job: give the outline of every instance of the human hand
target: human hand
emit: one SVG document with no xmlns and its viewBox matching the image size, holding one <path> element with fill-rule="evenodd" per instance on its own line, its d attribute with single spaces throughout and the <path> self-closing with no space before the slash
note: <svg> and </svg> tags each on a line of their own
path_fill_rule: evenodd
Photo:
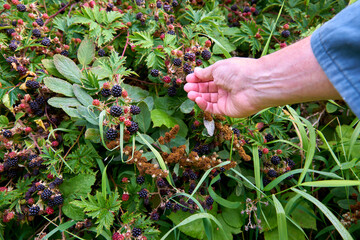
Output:
<svg viewBox="0 0 360 240">
<path fill-rule="evenodd" d="M 202 110 L 215 114 L 226 115 L 232 117 L 246 117 L 259 111 L 265 107 L 261 102 L 260 96 L 254 86 L 257 79 L 256 70 L 259 60 L 247 58 L 229 58 L 231 59 L 222 60 L 204 69 L 196 68 L 193 74 L 189 74 L 186 79 L 188 83 L 184 87 L 185 91 L 187 91 L 189 99 L 195 101 Z"/>
</svg>

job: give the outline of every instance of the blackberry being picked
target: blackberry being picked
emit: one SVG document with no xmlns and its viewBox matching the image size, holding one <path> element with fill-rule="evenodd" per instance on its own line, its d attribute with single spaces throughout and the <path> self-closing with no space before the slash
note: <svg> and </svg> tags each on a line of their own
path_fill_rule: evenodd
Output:
<svg viewBox="0 0 360 240">
<path fill-rule="evenodd" d="M 278 165 L 279 164 L 281 160 L 279 156 L 274 156 L 271 158 L 271 162 L 275 165 Z"/>
<path fill-rule="evenodd" d="M 18 47 L 17 44 L 13 43 L 10 43 L 9 46 L 10 50 L 15 51 L 17 48 Z"/>
<path fill-rule="evenodd" d="M 140 193 L 138 193 L 140 198 L 146 198 L 148 194 L 147 190 L 145 189 L 143 189 L 138 192 Z"/>
<path fill-rule="evenodd" d="M 123 112 L 122 108 L 119 106 L 111 106 L 110 111 L 110 115 L 114 117 L 119 117 Z"/>
<path fill-rule="evenodd" d="M 159 75 L 159 70 L 155 69 L 152 69 L 150 73 L 152 77 L 158 77 Z"/>
<path fill-rule="evenodd" d="M 108 89 L 103 88 L 100 92 L 101 95 L 105 97 L 107 97 L 111 95 L 111 91 L 112 90 Z"/>
<path fill-rule="evenodd" d="M 127 130 L 131 133 L 129 134 L 133 134 L 138 131 L 138 127 L 139 128 L 137 123 L 132 121 L 131 122 L 131 126 L 129 127 L 127 127 Z"/>
<path fill-rule="evenodd" d="M 40 210 L 40 207 L 36 205 L 33 205 L 33 206 L 29 208 L 29 214 L 30 216 L 34 216 L 38 214 Z"/>
<path fill-rule="evenodd" d="M 176 88 L 172 86 L 173 87 L 169 87 L 168 90 L 168 96 L 172 97 L 176 96 L 176 92 L 177 94 L 176 89 Z"/>
<path fill-rule="evenodd" d="M 277 172 L 275 170 L 271 169 L 268 171 L 268 176 L 271 177 L 277 177 Z"/>
<path fill-rule="evenodd" d="M 98 51 L 98 56 L 100 57 L 104 57 L 106 54 L 105 50 L 101 49 Z"/>
<path fill-rule="evenodd" d="M 144 176 L 140 176 L 136 178 L 137 183 L 139 184 L 143 184 L 145 181 L 145 177 Z"/>
<path fill-rule="evenodd" d="M 177 58 L 173 60 L 173 64 L 176 66 L 181 66 L 182 62 L 181 59 Z"/>
<path fill-rule="evenodd" d="M 48 200 L 51 196 L 53 193 L 50 189 L 45 189 L 41 194 L 41 199 L 44 200 Z"/>
<path fill-rule="evenodd" d="M 112 95 L 115 97 L 120 97 L 122 94 L 122 90 L 121 86 L 117 85 L 114 85 L 111 90 Z"/>
<path fill-rule="evenodd" d="M 51 42 L 49 38 L 46 37 L 45 36 L 41 42 L 41 45 L 46 46 L 50 46 Z"/>
<path fill-rule="evenodd" d="M 12 132 L 9 130 L 4 130 L 3 132 L 3 136 L 6 138 L 11 138 L 12 136 Z"/>
<path fill-rule="evenodd" d="M 196 62 L 196 66 L 201 66 L 203 63 L 201 59 L 197 59 Z"/>
<path fill-rule="evenodd" d="M 141 235 L 142 234 L 142 230 L 140 228 L 136 228 L 134 227 L 132 231 L 132 236 L 136 238 L 137 237 Z"/>
<path fill-rule="evenodd" d="M 44 24 L 43 20 L 41 18 L 37 18 L 39 19 L 36 19 L 36 23 L 40 26 L 43 26 Z"/>
<path fill-rule="evenodd" d="M 28 80 L 26 83 L 26 87 L 30 89 L 38 89 L 40 87 L 40 83 L 34 80 Z"/>
<path fill-rule="evenodd" d="M 139 107 L 135 105 L 131 105 L 130 108 L 130 112 L 134 115 L 136 115 L 140 113 L 141 111 L 140 107 Z"/>
<path fill-rule="evenodd" d="M 109 140 L 115 140 L 117 138 L 118 132 L 118 131 L 112 128 L 110 128 L 106 133 L 106 138 Z"/>
<path fill-rule="evenodd" d="M 281 37 L 288 38 L 290 35 L 290 31 L 288 30 L 284 30 L 285 31 L 282 31 L 281 35 L 283 36 Z"/>
<path fill-rule="evenodd" d="M 205 51 L 202 51 L 201 55 L 204 60 L 209 60 L 211 57 L 211 52 L 207 50 L 203 50 Z"/>
</svg>

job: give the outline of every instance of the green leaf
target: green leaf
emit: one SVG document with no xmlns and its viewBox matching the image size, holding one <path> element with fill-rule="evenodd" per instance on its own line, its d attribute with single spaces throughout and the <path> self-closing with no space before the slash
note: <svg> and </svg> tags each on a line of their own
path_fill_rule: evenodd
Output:
<svg viewBox="0 0 360 240">
<path fill-rule="evenodd" d="M 89 109 L 80 105 L 81 106 L 77 106 L 78 112 L 78 113 L 90 123 L 96 126 L 98 124 L 98 120 L 96 115 Z"/>
<path fill-rule="evenodd" d="M 300 185 L 302 186 L 321 187 L 339 187 L 354 186 L 358 186 L 360 185 L 360 181 L 356 180 L 320 180 L 322 181 L 317 181 L 305 182 Z"/>
<path fill-rule="evenodd" d="M 65 78 L 73 83 L 77 83 L 81 84 L 82 73 L 75 63 L 69 58 L 59 54 L 56 54 L 54 57 L 54 63 L 56 68 Z"/>
<path fill-rule="evenodd" d="M 333 104 L 328 102 L 326 105 L 326 110 L 328 113 L 332 113 L 336 111 L 338 108 L 337 106 Z"/>
<path fill-rule="evenodd" d="M 79 85 L 75 84 L 71 87 L 73 87 L 73 91 L 76 97 L 80 103 L 86 107 L 91 106 L 93 101 L 93 98 L 83 89 L 79 86 Z"/>
<path fill-rule="evenodd" d="M 176 125 L 176 121 L 164 111 L 159 109 L 155 109 L 151 111 L 151 117 L 153 124 L 154 127 L 160 127 L 163 125 L 164 125 L 169 128 L 171 128 L 175 126 Z"/>
<path fill-rule="evenodd" d="M 129 85 L 127 84 L 121 84 L 122 88 L 126 90 L 127 91 L 129 96 L 131 96 L 132 101 L 135 102 L 139 102 L 143 100 L 147 97 L 149 96 L 149 92 L 138 87 Z"/>
<path fill-rule="evenodd" d="M 71 220 L 71 221 L 66 222 L 62 224 L 61 224 L 48 233 L 47 235 L 42 238 L 42 239 L 46 240 L 47 239 L 59 231 L 62 232 L 76 224 L 76 221 Z"/>
<path fill-rule="evenodd" d="M 195 104 L 195 102 L 189 99 L 188 99 L 182 103 L 180 107 L 181 112 L 185 113 L 186 114 L 190 113 L 194 108 Z"/>
<path fill-rule="evenodd" d="M 44 79 L 44 84 L 52 91 L 56 93 L 59 93 L 69 97 L 73 97 L 75 96 L 72 88 L 72 85 L 66 81 L 63 80 L 58 78 L 51 77 L 47 77 L 45 78 Z"/>
<path fill-rule="evenodd" d="M 75 98 L 71 98 L 57 97 L 53 97 L 48 100 L 48 104 L 56 108 L 62 108 L 64 106 L 72 106 L 72 107 L 76 106 L 80 106 L 82 104 Z"/>
<path fill-rule="evenodd" d="M 150 112 L 146 103 L 142 102 L 137 106 L 139 106 L 141 110 L 140 114 L 134 116 L 134 120 L 138 123 L 140 130 L 144 133 L 146 133 L 149 128 L 151 124 L 151 116 Z"/>
<path fill-rule="evenodd" d="M 288 238 L 287 226 L 287 222 L 285 212 L 281 204 L 274 194 L 272 196 L 277 215 L 277 220 L 279 236 L 279 239 L 282 239 L 287 240 Z"/>
<path fill-rule="evenodd" d="M 95 182 L 96 179 L 94 175 L 82 174 L 80 174 L 63 182 L 59 187 L 60 190 L 65 197 L 69 197 L 71 195 L 78 197 L 82 196 L 86 196 L 87 194 L 91 192 L 91 187 Z"/>
<path fill-rule="evenodd" d="M 85 37 L 82 41 L 79 47 L 78 52 L 78 59 L 80 63 L 84 66 L 85 66 L 91 63 L 95 56 L 95 46 L 92 40 L 91 40 L 87 37 Z"/>
<path fill-rule="evenodd" d="M 62 207 L 62 210 L 65 215 L 73 220 L 78 221 L 84 220 L 85 218 L 85 214 L 83 210 L 83 209 L 72 204 L 70 202 L 74 200 L 73 198 L 69 198 L 64 200 L 64 203 Z"/>
<path fill-rule="evenodd" d="M 54 65 L 54 60 L 46 59 L 44 59 L 41 61 L 45 68 L 49 74 L 60 78 L 64 78 L 65 77 L 61 75 L 61 74 L 56 68 L 55 63 Z"/>
<path fill-rule="evenodd" d="M 353 239 L 349 232 L 347 230 L 334 214 L 321 202 L 319 200 L 305 192 L 297 189 L 295 188 L 291 188 L 291 190 L 299 194 L 306 199 L 311 202 L 319 208 L 329 220 L 333 225 L 342 237 L 344 239 L 349 240 Z"/>
<path fill-rule="evenodd" d="M 0 118 L 0 127 L 4 127 L 8 125 L 9 123 L 9 121 L 7 117 L 3 115 L 1 115 Z"/>
<path fill-rule="evenodd" d="M 99 139 L 100 133 L 101 132 L 97 129 L 92 128 L 88 128 L 85 132 L 85 139 L 89 140 L 95 143 L 100 143 L 100 137 Z"/>
</svg>

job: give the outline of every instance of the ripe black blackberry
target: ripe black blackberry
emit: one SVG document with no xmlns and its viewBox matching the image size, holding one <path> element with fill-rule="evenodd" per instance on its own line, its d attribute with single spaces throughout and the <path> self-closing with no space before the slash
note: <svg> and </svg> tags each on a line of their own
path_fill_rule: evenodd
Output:
<svg viewBox="0 0 360 240">
<path fill-rule="evenodd" d="M 174 8 L 178 6 L 179 6 L 179 4 L 177 0 L 173 0 L 172 5 Z"/>
<path fill-rule="evenodd" d="M 201 66 L 203 63 L 201 59 L 197 59 L 196 62 L 196 66 Z"/>
<path fill-rule="evenodd" d="M 173 60 L 173 64 L 176 66 L 181 66 L 182 62 L 181 59 L 177 58 Z"/>
<path fill-rule="evenodd" d="M 111 106 L 110 111 L 110 115 L 114 117 L 119 117 L 122 113 L 123 115 L 123 111 L 121 107 L 119 106 Z"/>
<path fill-rule="evenodd" d="M 18 47 L 17 44 L 13 43 L 10 43 L 9 45 L 9 49 L 13 51 L 15 51 L 17 48 Z"/>
<path fill-rule="evenodd" d="M 243 11 L 245 13 L 247 13 L 251 11 L 250 7 L 245 7 Z"/>
<path fill-rule="evenodd" d="M 3 132 L 3 136 L 6 138 L 11 138 L 12 136 L 12 132 L 9 130 L 4 130 Z"/>
<path fill-rule="evenodd" d="M 278 165 L 280 163 L 281 159 L 280 157 L 275 155 L 276 156 L 272 156 L 271 161 L 274 165 Z"/>
<path fill-rule="evenodd" d="M 138 192 L 140 193 L 138 193 L 140 198 L 146 198 L 148 194 L 147 190 L 145 189 L 143 189 Z"/>
<path fill-rule="evenodd" d="M 231 10 L 233 11 L 237 11 L 238 10 L 238 6 L 235 4 L 231 6 Z"/>
<path fill-rule="evenodd" d="M 161 1 L 157 1 L 156 6 L 157 8 L 161 8 L 162 6 L 162 2 Z"/>
<path fill-rule="evenodd" d="M 175 35 L 175 31 L 174 30 L 170 30 L 166 33 L 170 35 Z"/>
<path fill-rule="evenodd" d="M 63 183 L 63 179 L 61 178 L 56 177 L 54 181 L 52 182 L 56 185 L 59 185 Z"/>
<path fill-rule="evenodd" d="M 271 169 L 268 171 L 268 176 L 271 177 L 277 177 L 277 172 L 275 170 Z"/>
<path fill-rule="evenodd" d="M 42 184 L 39 184 L 36 188 L 37 191 L 43 191 L 45 188 L 46 187 Z"/>
<path fill-rule="evenodd" d="M 41 199 L 44 200 L 48 200 L 51 196 L 53 193 L 50 189 L 45 189 L 41 194 Z"/>
<path fill-rule="evenodd" d="M 39 19 L 36 19 L 36 23 L 40 26 L 43 26 L 44 24 L 43 20 L 41 18 L 37 18 Z"/>
<path fill-rule="evenodd" d="M 183 66 L 183 70 L 186 74 L 190 74 L 191 70 L 192 72 L 191 66 L 187 63 L 186 62 Z"/>
<path fill-rule="evenodd" d="M 111 90 L 112 95 L 115 97 L 120 97 L 122 94 L 122 90 L 121 86 L 117 85 L 114 85 Z"/>
<path fill-rule="evenodd" d="M 13 32 L 14 34 L 15 32 L 15 30 L 13 29 L 7 29 L 6 32 L 8 36 L 11 36 Z"/>
<path fill-rule="evenodd" d="M 136 19 L 140 20 L 143 16 L 144 15 L 140 12 L 139 11 L 136 15 Z"/>
<path fill-rule="evenodd" d="M 60 54 L 67 57 L 69 54 L 69 52 L 67 50 L 63 50 L 63 52 L 62 50 Z"/>
<path fill-rule="evenodd" d="M 210 206 L 213 205 L 214 201 L 212 197 L 210 196 L 209 195 L 206 199 L 206 205 Z"/>
<path fill-rule="evenodd" d="M 266 186 L 272 181 L 268 179 L 269 178 L 264 177 L 263 180 L 263 186 Z"/>
<path fill-rule="evenodd" d="M 196 180 L 198 177 L 196 173 L 191 170 L 189 172 L 189 178 L 193 180 Z"/>
<path fill-rule="evenodd" d="M 22 76 L 26 75 L 27 71 L 27 69 L 26 68 L 22 66 L 18 66 L 17 70 L 20 75 Z"/>
<path fill-rule="evenodd" d="M 108 89 L 103 88 L 100 92 L 100 93 L 103 97 L 107 97 L 111 95 L 111 91 L 112 90 Z"/>
<path fill-rule="evenodd" d="M 257 3 L 257 0 L 252 0 L 251 3 L 251 5 L 253 5 Z"/>
<path fill-rule="evenodd" d="M 127 130 L 131 133 L 129 134 L 133 134 L 137 132 L 139 127 L 138 128 L 138 124 L 135 122 L 131 121 L 131 126 L 129 127 L 127 127 Z"/>
<path fill-rule="evenodd" d="M 106 138 L 109 140 L 115 140 L 117 138 L 118 132 L 118 131 L 112 128 L 110 128 L 106 133 Z"/>
<path fill-rule="evenodd" d="M 30 89 L 36 89 L 40 87 L 40 83 L 34 80 L 28 80 L 26 83 L 26 87 Z"/>
<path fill-rule="evenodd" d="M 35 101 L 40 105 L 44 105 L 45 103 L 45 98 L 42 96 L 40 96 L 36 98 Z"/>
<path fill-rule="evenodd" d="M 16 167 L 18 164 L 18 157 L 13 157 L 15 158 L 11 158 L 7 159 L 6 163 L 8 167 Z"/>
<path fill-rule="evenodd" d="M 99 50 L 98 51 L 98 55 L 99 57 L 103 57 L 107 55 L 106 54 L 105 50 L 101 49 Z"/>
<path fill-rule="evenodd" d="M 36 205 L 33 205 L 33 206 L 29 208 L 29 216 L 34 216 L 38 214 L 40 210 L 40 207 Z"/>
<path fill-rule="evenodd" d="M 139 107 L 135 105 L 131 105 L 130 108 L 130 112 L 134 115 L 138 115 L 141 111 L 140 107 Z"/>
<path fill-rule="evenodd" d="M 152 212 L 150 215 L 150 219 L 154 221 L 158 221 L 160 217 L 159 215 L 160 214 L 156 212 Z"/>
<path fill-rule="evenodd" d="M 223 167 L 220 167 L 219 171 L 220 169 L 220 172 L 225 172 L 227 170 Z"/>
<path fill-rule="evenodd" d="M 143 176 L 139 176 L 136 178 L 136 182 L 139 184 L 143 184 L 145 181 L 145 177 Z"/>
<path fill-rule="evenodd" d="M 196 57 L 197 56 L 193 53 L 185 53 L 184 56 L 184 60 L 187 61 L 194 61 Z"/>
<path fill-rule="evenodd" d="M 61 9 L 65 7 L 66 5 L 66 3 L 61 3 L 60 8 Z M 61 11 L 60 10 L 60 14 L 64 14 L 65 13 L 65 9 Z"/>
<path fill-rule="evenodd" d="M 170 23 L 174 23 L 175 19 L 175 18 L 172 14 L 169 18 Z"/>
<path fill-rule="evenodd" d="M 51 42 L 49 38 L 46 37 L 45 36 L 41 42 L 41 45 L 46 46 L 50 46 Z"/>
<path fill-rule="evenodd" d="M 171 210 L 173 207 L 173 203 L 169 201 L 167 201 L 165 205 L 165 207 L 166 209 Z"/>
<path fill-rule="evenodd" d="M 17 6 L 16 7 L 19 12 L 25 12 L 26 10 L 26 6 L 22 4 L 17 4 Z"/>
<path fill-rule="evenodd" d="M 171 10 L 171 6 L 169 4 L 165 3 L 163 6 L 163 8 L 165 11 L 166 12 L 172 11 Z"/>
<path fill-rule="evenodd" d="M 157 182 L 157 186 L 159 186 L 161 188 L 166 187 L 166 183 L 163 179 L 159 179 Z"/>
<path fill-rule="evenodd" d="M 18 62 L 16 58 L 11 56 L 7 58 L 6 57 L 6 62 L 11 63 L 9 64 L 13 63 L 18 64 Z"/>
<path fill-rule="evenodd" d="M 253 16 L 258 16 L 260 14 L 258 10 L 256 9 L 253 13 L 252 12 Z"/>
<path fill-rule="evenodd" d="M 39 110 L 40 106 L 39 105 L 36 101 L 33 101 L 29 102 L 30 109 L 34 111 Z"/>
<path fill-rule="evenodd" d="M 17 26 L 17 21 L 15 20 L 11 22 L 11 25 L 15 27 Z"/>
<path fill-rule="evenodd" d="M 261 158 L 263 154 L 263 153 L 259 148 L 258 150 L 259 158 Z"/>
<path fill-rule="evenodd" d="M 152 75 L 150 76 L 157 77 L 159 76 L 159 70 L 156 69 L 152 69 L 150 73 Z"/>
<path fill-rule="evenodd" d="M 134 227 L 132 231 L 132 236 L 136 238 L 142 234 L 142 230 L 140 228 L 136 228 Z"/>
<path fill-rule="evenodd" d="M 286 160 L 286 161 L 289 167 L 292 168 L 295 166 L 295 162 L 289 158 L 287 159 Z"/>
<path fill-rule="evenodd" d="M 285 31 L 282 31 L 281 35 L 283 36 L 281 37 L 288 38 L 290 35 L 290 31 L 288 30 L 284 30 Z"/>
<path fill-rule="evenodd" d="M 202 51 L 201 55 L 204 60 L 209 60 L 211 57 L 211 52 L 207 50 L 203 50 L 205 51 Z"/>
<path fill-rule="evenodd" d="M 114 6 L 113 4 L 109 3 L 106 8 L 107 13 L 108 12 L 112 11 L 112 10 Z"/>
<path fill-rule="evenodd" d="M 32 35 L 37 38 L 40 38 L 41 36 L 41 31 L 38 29 L 33 29 L 32 31 Z"/>
<path fill-rule="evenodd" d="M 265 138 L 267 142 L 270 142 L 274 140 L 274 138 L 270 133 L 266 135 L 265 134 Z"/>
<path fill-rule="evenodd" d="M 176 96 L 176 92 L 177 94 L 176 89 L 176 88 L 172 86 L 173 87 L 169 87 L 168 90 L 168 96 L 172 97 Z"/>
<path fill-rule="evenodd" d="M 64 199 L 63 198 L 61 195 L 56 195 L 58 196 L 55 196 L 53 200 L 55 205 L 55 206 L 63 204 Z"/>
<path fill-rule="evenodd" d="M 31 161 L 39 156 L 35 154 L 33 154 L 29 156 L 28 159 L 30 161 Z"/>
</svg>

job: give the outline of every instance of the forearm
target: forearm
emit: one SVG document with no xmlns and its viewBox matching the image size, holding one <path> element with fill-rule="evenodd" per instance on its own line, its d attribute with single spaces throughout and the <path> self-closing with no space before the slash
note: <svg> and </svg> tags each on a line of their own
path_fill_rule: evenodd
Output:
<svg viewBox="0 0 360 240">
<path fill-rule="evenodd" d="M 333 86 L 318 63 L 312 51 L 310 43 L 310 36 L 279 51 L 266 56 L 259 59 L 257 66 L 259 75 L 254 82 L 254 89 L 264 105 L 266 107 L 297 103 L 310 101 L 332 99 L 341 99 L 340 95 Z"/>
</svg>

